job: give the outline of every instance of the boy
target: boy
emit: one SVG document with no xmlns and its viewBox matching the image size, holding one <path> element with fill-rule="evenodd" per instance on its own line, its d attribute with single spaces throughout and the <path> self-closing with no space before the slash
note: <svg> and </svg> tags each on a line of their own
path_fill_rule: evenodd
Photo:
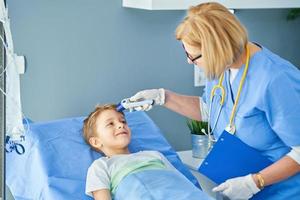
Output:
<svg viewBox="0 0 300 200">
<path fill-rule="evenodd" d="M 116 106 L 112 104 L 106 104 L 108 105 L 97 106 L 95 110 L 84 120 L 84 140 L 95 150 L 104 153 L 106 157 L 102 157 L 94 161 L 88 170 L 86 184 L 86 194 L 93 197 L 97 200 L 111 200 L 111 193 L 114 195 L 119 184 L 125 177 L 131 174 L 147 170 L 164 170 L 175 171 L 174 176 L 184 176 L 178 172 L 162 154 L 156 151 L 142 151 L 131 154 L 128 149 L 131 137 L 131 131 L 127 124 L 123 113 L 116 111 Z M 193 189 L 194 193 L 202 192 L 186 179 L 186 184 Z"/>
</svg>

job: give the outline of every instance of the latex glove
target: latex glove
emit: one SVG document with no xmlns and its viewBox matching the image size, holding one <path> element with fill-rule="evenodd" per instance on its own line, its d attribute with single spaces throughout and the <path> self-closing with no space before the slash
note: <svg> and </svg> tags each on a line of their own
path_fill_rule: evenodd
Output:
<svg viewBox="0 0 300 200">
<path fill-rule="evenodd" d="M 250 174 L 246 176 L 229 179 L 212 190 L 214 192 L 219 192 L 223 195 L 227 196 L 229 199 L 236 200 L 245 200 L 250 198 L 255 194 L 259 192 L 260 190 L 253 179 L 251 174 Z"/>
<path fill-rule="evenodd" d="M 144 90 L 137 93 L 129 99 L 131 100 L 129 101 L 135 101 L 150 100 L 154 100 L 154 105 L 163 105 L 165 102 L 165 90 L 162 88 L 158 89 L 154 89 Z M 152 105 L 147 104 L 136 108 L 134 109 L 136 110 L 140 110 L 147 111 L 151 109 L 152 107 Z"/>
</svg>

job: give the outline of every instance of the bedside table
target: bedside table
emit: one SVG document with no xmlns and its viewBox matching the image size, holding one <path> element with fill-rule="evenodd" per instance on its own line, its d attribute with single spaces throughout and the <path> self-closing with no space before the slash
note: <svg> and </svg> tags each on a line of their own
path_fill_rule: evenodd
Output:
<svg viewBox="0 0 300 200">
<path fill-rule="evenodd" d="M 215 199 L 222 200 L 220 199 L 224 199 L 218 195 L 217 194 L 212 192 L 212 188 L 216 186 L 216 184 L 209 180 L 209 179 L 202 175 L 198 172 L 198 168 L 199 168 L 204 159 L 196 158 L 195 159 L 192 155 L 192 150 L 188 150 L 186 151 L 178 151 L 177 153 L 184 164 L 188 167 L 191 172 L 197 179 L 203 191 Z"/>
<path fill-rule="evenodd" d="M 178 151 L 177 153 L 182 161 L 189 169 L 197 171 L 199 167 L 203 161 L 205 159 L 196 158 L 192 156 L 192 150 L 189 150 L 185 151 Z"/>
</svg>

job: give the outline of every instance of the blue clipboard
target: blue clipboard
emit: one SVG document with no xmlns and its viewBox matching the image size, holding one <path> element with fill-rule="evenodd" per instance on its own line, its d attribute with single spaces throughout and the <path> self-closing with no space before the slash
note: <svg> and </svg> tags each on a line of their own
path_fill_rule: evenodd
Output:
<svg viewBox="0 0 300 200">
<path fill-rule="evenodd" d="M 220 137 L 208 155 L 202 163 L 198 170 L 202 174 L 213 181 L 217 184 L 220 184 L 231 178 L 247 175 L 251 173 L 256 173 L 270 165 L 274 163 L 260 153 L 260 152 L 241 141 L 240 139 L 224 130 Z M 271 191 L 271 186 L 266 187 L 260 192 L 253 196 L 251 199 L 260 200 L 264 199 Z"/>
</svg>

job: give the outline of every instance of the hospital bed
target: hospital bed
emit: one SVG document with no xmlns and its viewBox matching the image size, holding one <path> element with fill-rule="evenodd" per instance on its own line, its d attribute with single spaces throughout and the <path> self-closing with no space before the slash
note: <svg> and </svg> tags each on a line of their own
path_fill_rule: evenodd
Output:
<svg viewBox="0 0 300 200">
<path fill-rule="evenodd" d="M 14 152 L 7 153 L 6 160 L 6 182 L 13 195 L 16 200 L 34 200 L 38 199 L 53 200 L 51 199 L 59 200 L 92 199 L 84 194 L 85 181 L 87 170 L 91 163 L 102 155 L 92 150 L 84 141 L 82 137 L 82 128 L 84 117 L 79 117 L 40 123 L 31 123 L 29 131 L 26 134 L 26 140 L 22 143 L 25 148 L 25 152 L 22 156 Z M 130 152 L 136 152 L 142 150 L 157 150 L 164 154 L 173 165 L 187 178 L 195 185 L 200 187 L 196 179 L 181 161 L 175 151 L 166 140 L 159 129 L 149 117 L 143 112 L 133 112 L 131 113 L 125 113 L 128 124 L 132 131 L 132 140 L 129 146 Z"/>
</svg>

